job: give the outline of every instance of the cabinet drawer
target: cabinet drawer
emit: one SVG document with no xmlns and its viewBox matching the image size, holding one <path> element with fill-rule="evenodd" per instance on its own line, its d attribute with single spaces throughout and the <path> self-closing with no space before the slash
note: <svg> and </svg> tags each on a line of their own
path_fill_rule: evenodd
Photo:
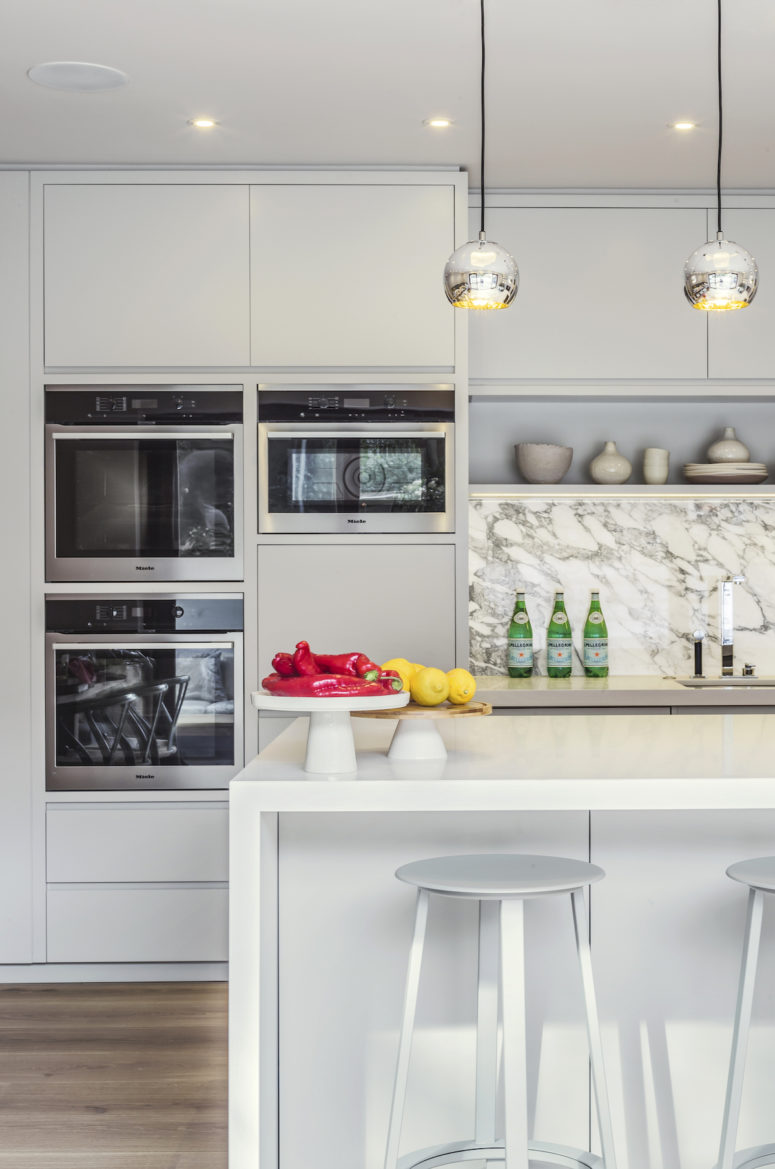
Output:
<svg viewBox="0 0 775 1169">
<path fill-rule="evenodd" d="M 228 888 L 123 887 L 49 886 L 47 893 L 47 961 L 52 962 L 143 962 L 226 961 L 228 950 Z"/>
<path fill-rule="evenodd" d="M 225 804 L 204 807 L 186 806 L 150 806 L 134 807 L 105 805 L 88 807 L 62 804 L 47 806 L 47 881 L 52 882 L 127 882 L 228 881 L 228 810 Z"/>
</svg>

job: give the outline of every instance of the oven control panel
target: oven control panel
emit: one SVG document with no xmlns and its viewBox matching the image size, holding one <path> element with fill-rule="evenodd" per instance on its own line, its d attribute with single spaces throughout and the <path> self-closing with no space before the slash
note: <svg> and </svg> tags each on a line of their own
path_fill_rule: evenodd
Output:
<svg viewBox="0 0 775 1169">
<path fill-rule="evenodd" d="M 341 422 L 454 421 L 454 391 L 437 389 L 425 390 L 381 390 L 337 387 L 331 390 L 305 391 L 277 389 L 258 391 L 258 422 Z"/>
</svg>

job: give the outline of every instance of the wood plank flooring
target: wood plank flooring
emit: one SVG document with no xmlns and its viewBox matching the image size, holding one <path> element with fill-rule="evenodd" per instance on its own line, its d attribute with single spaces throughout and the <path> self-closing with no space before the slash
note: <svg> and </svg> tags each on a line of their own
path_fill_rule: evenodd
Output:
<svg viewBox="0 0 775 1169">
<path fill-rule="evenodd" d="M 227 1169 L 226 1084 L 227 983 L 91 983 L 71 984 L 0 985 L 0 1169 Z"/>
</svg>

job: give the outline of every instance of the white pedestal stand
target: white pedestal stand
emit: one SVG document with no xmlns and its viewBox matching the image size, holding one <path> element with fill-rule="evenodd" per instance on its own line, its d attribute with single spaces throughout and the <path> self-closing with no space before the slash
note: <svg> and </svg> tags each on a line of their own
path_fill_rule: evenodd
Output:
<svg viewBox="0 0 775 1169">
<path fill-rule="evenodd" d="M 286 697 L 258 691 L 251 693 L 252 705 L 258 709 L 309 715 L 309 727 L 304 770 L 313 774 L 352 774 L 357 770 L 356 757 L 350 717 L 351 712 L 386 712 L 405 706 L 410 699 L 407 692 L 371 697 Z"/>
<path fill-rule="evenodd" d="M 356 717 L 394 718 L 398 720 L 387 755 L 393 762 L 446 760 L 447 749 L 437 726 L 437 719 L 475 717 L 490 714 L 493 708 L 487 703 L 480 701 L 473 701 L 462 705 L 445 704 L 434 707 L 425 707 L 412 702 L 403 709 L 388 713 L 374 710 L 358 712 Z"/>
</svg>

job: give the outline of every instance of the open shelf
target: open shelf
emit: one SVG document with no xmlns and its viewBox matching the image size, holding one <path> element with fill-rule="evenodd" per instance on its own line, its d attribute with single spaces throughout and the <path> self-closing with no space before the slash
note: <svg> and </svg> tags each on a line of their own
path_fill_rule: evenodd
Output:
<svg viewBox="0 0 775 1169">
<path fill-rule="evenodd" d="M 612 498 L 700 498 L 775 499 L 775 483 L 754 485 L 716 484 L 711 485 L 675 484 L 653 485 L 630 483 L 615 485 L 561 483 L 557 484 L 469 484 L 469 495 L 471 499 L 493 498 L 500 499 L 514 499 L 536 497 L 594 498 L 602 496 Z"/>
</svg>

